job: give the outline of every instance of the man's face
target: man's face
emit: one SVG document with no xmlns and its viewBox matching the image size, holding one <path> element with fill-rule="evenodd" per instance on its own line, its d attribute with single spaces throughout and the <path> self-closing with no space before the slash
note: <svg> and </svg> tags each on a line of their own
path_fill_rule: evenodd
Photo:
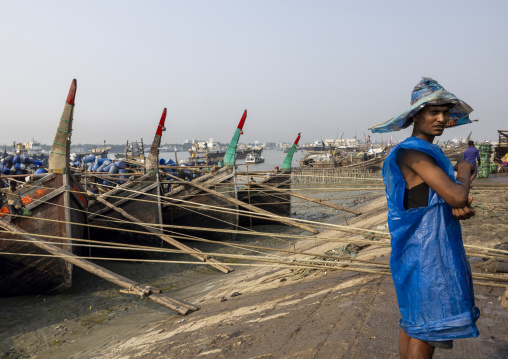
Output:
<svg viewBox="0 0 508 359">
<path fill-rule="evenodd" d="M 446 125 L 449 120 L 449 116 L 450 108 L 448 105 L 433 105 L 429 106 L 426 106 L 414 116 L 413 120 L 414 122 L 414 132 L 426 136 L 440 136 L 443 132 Z"/>
</svg>

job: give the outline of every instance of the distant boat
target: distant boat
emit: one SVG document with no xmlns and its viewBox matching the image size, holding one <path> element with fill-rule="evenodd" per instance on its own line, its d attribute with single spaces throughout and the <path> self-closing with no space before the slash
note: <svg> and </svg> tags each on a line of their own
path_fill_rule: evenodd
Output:
<svg viewBox="0 0 508 359">
<path fill-rule="evenodd" d="M 252 164 L 263 163 L 265 160 L 263 156 L 253 153 L 251 153 L 247 155 L 245 160 L 246 164 Z"/>
</svg>

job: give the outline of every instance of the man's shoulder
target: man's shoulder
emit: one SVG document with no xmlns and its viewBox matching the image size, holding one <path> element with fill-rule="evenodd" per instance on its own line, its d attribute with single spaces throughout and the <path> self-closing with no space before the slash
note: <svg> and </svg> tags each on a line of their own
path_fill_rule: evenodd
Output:
<svg viewBox="0 0 508 359">
<path fill-rule="evenodd" d="M 401 148 L 398 154 L 397 159 L 397 163 L 402 164 L 406 164 L 418 162 L 430 162 L 434 163 L 435 162 L 432 156 L 426 152 L 420 149 L 406 148 Z"/>
</svg>

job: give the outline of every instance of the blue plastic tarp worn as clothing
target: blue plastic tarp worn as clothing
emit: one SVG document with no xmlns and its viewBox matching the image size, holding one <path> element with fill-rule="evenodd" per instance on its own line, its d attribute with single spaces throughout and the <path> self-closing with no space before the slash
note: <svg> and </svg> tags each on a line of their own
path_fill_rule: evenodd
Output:
<svg viewBox="0 0 508 359">
<path fill-rule="evenodd" d="M 385 183 L 388 207 L 388 221 L 392 247 L 390 265 L 401 315 L 400 327 L 411 337 L 427 341 L 438 341 L 478 336 L 479 332 L 475 324 L 480 314 L 479 309 L 475 306 L 471 272 L 463 244 L 460 223 L 452 215 L 452 207 L 430 188 L 428 206 L 405 210 L 403 203 L 405 188 L 405 182 L 397 163 L 397 157 L 401 149 L 411 149 L 423 152 L 431 156 L 439 167 L 455 182 L 453 166 L 438 146 L 416 137 L 410 137 L 392 149 L 384 162 L 383 177 Z"/>
</svg>

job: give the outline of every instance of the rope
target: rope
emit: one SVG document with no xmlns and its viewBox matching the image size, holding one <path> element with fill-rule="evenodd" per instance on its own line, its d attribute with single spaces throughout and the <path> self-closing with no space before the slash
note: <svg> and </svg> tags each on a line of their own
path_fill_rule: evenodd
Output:
<svg viewBox="0 0 508 359">
<path fill-rule="evenodd" d="M 341 231 L 357 234 L 364 234 L 376 236 L 383 238 L 389 239 L 390 237 L 389 233 L 352 227 L 330 224 L 324 224 L 319 222 L 294 219 L 294 220 L 315 225 L 319 225 L 321 228 L 334 229 Z M 251 215 L 251 212 L 238 210 L 225 209 L 221 207 L 196 204 L 185 200 L 177 199 L 181 202 L 191 203 L 193 205 L 186 208 L 204 207 L 207 207 L 215 209 L 220 212 L 229 213 L 233 212 L 243 213 L 247 215 Z M 469 245 L 464 245 L 465 248 L 476 249 L 482 251 L 492 251 L 504 254 L 508 253 L 508 251 L 501 250 L 485 247 Z M 274 216 L 266 216 L 262 215 L 257 218 L 284 218 L 286 217 Z M 156 197 L 163 197 L 160 196 L 148 194 L 137 191 L 133 191 L 133 192 L 148 196 Z M 157 203 L 156 201 L 146 200 L 142 200 L 135 198 L 129 199 L 152 203 Z M 109 198 L 125 199 L 121 196 L 105 196 Z M 87 193 L 78 191 L 64 190 L 64 191 L 80 193 Z M 171 227 L 171 225 L 159 225 L 159 227 Z M 181 229 L 191 229 L 187 227 Z M 377 244 L 381 244 L 383 242 L 377 242 Z M 47 188 L 54 189 L 49 187 L 44 187 Z M 133 223 L 128 221 L 126 223 Z M 201 227 L 196 227 L 197 229 Z"/>
<path fill-rule="evenodd" d="M 390 271 L 356 268 L 340 267 L 337 265 L 330 265 L 330 263 L 322 264 L 311 264 L 304 262 L 300 262 L 293 260 L 291 264 L 285 263 L 280 263 L 274 260 L 270 260 L 276 264 L 238 263 L 228 263 L 228 265 L 235 266 L 260 267 L 289 268 L 331 269 L 364 273 L 388 275 L 391 275 Z M 105 260 L 131 262 L 169 263 L 176 264 L 196 264 L 200 265 L 205 264 L 211 264 L 206 262 L 186 261 L 164 260 L 155 260 L 116 258 L 93 257 L 87 258 L 88 257 L 58 255 L 48 254 L 49 255 L 42 254 L 20 253 L 0 252 L 1 255 L 29 256 L 62 258 L 63 259 L 71 257 L 76 258 L 96 260 Z M 474 284 L 496 287 L 506 287 L 506 285 L 491 283 L 480 282 Z M 500 278 L 504 281 L 508 279 L 505 278 Z M 476 278 L 477 274 L 472 277 Z"/>
<path fill-rule="evenodd" d="M 334 229 L 345 232 L 356 234 L 364 234 L 374 236 L 378 236 L 382 238 L 390 238 L 389 233 L 352 227 L 329 224 L 322 224 L 318 222 L 301 220 L 300 221 L 314 224 L 319 223 L 321 228 L 330 229 Z M 238 231 L 230 232 L 233 230 L 214 229 L 210 229 L 198 227 L 191 227 L 168 225 L 158 225 L 153 227 L 158 228 L 163 227 L 167 228 L 174 227 L 172 228 L 189 229 L 207 231 L 213 231 L 222 232 L 248 234 L 244 231 Z M 469 248 L 487 252 L 496 252 L 500 254 L 508 254 L 508 251 L 478 246 L 468 245 L 464 245 L 465 248 Z M 368 244 L 374 244 L 369 240 L 355 240 L 355 243 Z M 375 244 L 379 245 L 390 246 L 389 242 L 374 241 Z M 122 223 L 136 224 L 129 221 L 118 221 Z M 115 196 L 111 196 L 109 197 L 122 199 L 125 197 Z M 155 203 L 154 201 L 142 200 L 143 201 Z M 250 215 L 250 212 L 242 211 L 237 212 L 244 212 Z M 148 232 L 138 232 L 140 233 L 149 234 Z M 149 225 L 151 224 L 144 223 L 144 225 Z M 262 233 L 261 235 L 266 235 L 266 233 Z M 334 241 L 330 239 L 326 239 L 329 241 Z M 336 240 L 340 242 L 345 240 Z M 79 192 L 77 191 L 68 191 L 71 192 Z M 42 218 L 38 218 L 36 219 L 43 220 Z M 276 218 L 280 216 L 272 216 Z M 156 197 L 158 196 L 154 195 L 152 196 Z M 208 207 L 214 207 L 213 205 Z M 267 218 L 263 216 L 262 218 Z"/>
</svg>

